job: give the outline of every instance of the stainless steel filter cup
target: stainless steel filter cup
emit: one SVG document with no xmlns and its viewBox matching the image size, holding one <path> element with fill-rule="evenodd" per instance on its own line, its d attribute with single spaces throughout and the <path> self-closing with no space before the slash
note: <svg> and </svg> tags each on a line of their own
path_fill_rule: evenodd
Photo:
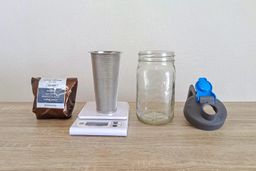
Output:
<svg viewBox="0 0 256 171">
<path fill-rule="evenodd" d="M 94 87 L 96 103 L 96 110 L 101 113 L 105 113 L 107 114 L 115 112 L 117 109 L 117 99 L 118 79 L 119 71 L 120 57 L 120 53 L 122 52 L 114 51 L 95 51 L 91 52 L 91 56 L 92 64 L 94 83 Z"/>
</svg>

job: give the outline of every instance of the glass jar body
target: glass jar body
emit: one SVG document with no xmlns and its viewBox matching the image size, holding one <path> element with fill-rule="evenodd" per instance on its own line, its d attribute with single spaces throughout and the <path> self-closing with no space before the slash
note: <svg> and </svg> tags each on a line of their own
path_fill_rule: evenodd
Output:
<svg viewBox="0 0 256 171">
<path fill-rule="evenodd" d="M 174 56 L 174 52 L 158 51 L 157 52 L 151 51 L 144 52 L 139 52 L 139 61 L 137 69 L 137 89 L 136 106 L 137 116 L 139 120 L 145 123 L 155 125 L 159 125 L 169 123 L 173 119 L 174 113 L 174 108 L 175 86 L 175 75 Z"/>
</svg>

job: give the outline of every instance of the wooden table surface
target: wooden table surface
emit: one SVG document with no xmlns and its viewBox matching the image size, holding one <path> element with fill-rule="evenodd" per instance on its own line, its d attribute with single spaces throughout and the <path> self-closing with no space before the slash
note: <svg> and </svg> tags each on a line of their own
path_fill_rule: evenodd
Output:
<svg viewBox="0 0 256 171">
<path fill-rule="evenodd" d="M 65 120 L 37 120 L 31 111 L 32 103 L 0 103 L 0 170 L 24 170 L 28 171 L 45 170 L 55 170 L 60 171 L 65 170 L 94 171 L 99 170 L 120 171 L 129 170 L 133 171 L 140 170 L 156 170 L 161 171 L 170 170 L 191 171 L 212 170 L 210 171 L 225 170 L 247 170 L 256 171 L 256 103 L 226 103 L 228 113 L 228 117 L 223 127 L 216 131 L 209 132 L 196 129 L 189 124 L 185 119 L 183 115 L 183 103 L 176 103 L 174 120 L 170 124 L 163 126 L 149 126 L 139 122 L 136 117 L 134 103 L 130 103 L 131 110 L 128 137 L 100 137 L 78 136 L 69 136 L 68 131 L 70 126 L 83 106 L 83 103 L 77 103 L 71 119 Z"/>
</svg>

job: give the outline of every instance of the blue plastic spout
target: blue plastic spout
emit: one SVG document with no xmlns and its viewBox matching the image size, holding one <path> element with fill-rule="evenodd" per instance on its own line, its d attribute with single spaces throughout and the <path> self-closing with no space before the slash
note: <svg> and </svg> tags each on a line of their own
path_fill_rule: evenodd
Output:
<svg viewBox="0 0 256 171">
<path fill-rule="evenodd" d="M 196 93 L 196 99 L 198 103 L 205 103 L 205 100 L 203 99 L 210 99 L 208 98 L 212 99 L 212 102 L 208 102 L 210 103 L 214 103 L 216 98 L 216 96 L 212 91 L 212 84 L 206 79 L 208 78 L 202 77 L 200 78 L 199 78 L 195 85 Z"/>
</svg>

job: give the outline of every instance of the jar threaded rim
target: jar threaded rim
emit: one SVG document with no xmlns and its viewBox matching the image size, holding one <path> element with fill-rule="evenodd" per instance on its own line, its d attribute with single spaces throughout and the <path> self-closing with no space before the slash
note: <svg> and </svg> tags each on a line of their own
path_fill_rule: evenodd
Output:
<svg viewBox="0 0 256 171">
<path fill-rule="evenodd" d="M 138 53 L 139 57 L 139 61 L 154 62 L 169 62 L 167 61 L 173 62 L 174 60 L 175 53 L 173 51 L 161 50 L 147 50 L 145 51 L 141 51 Z"/>
</svg>

